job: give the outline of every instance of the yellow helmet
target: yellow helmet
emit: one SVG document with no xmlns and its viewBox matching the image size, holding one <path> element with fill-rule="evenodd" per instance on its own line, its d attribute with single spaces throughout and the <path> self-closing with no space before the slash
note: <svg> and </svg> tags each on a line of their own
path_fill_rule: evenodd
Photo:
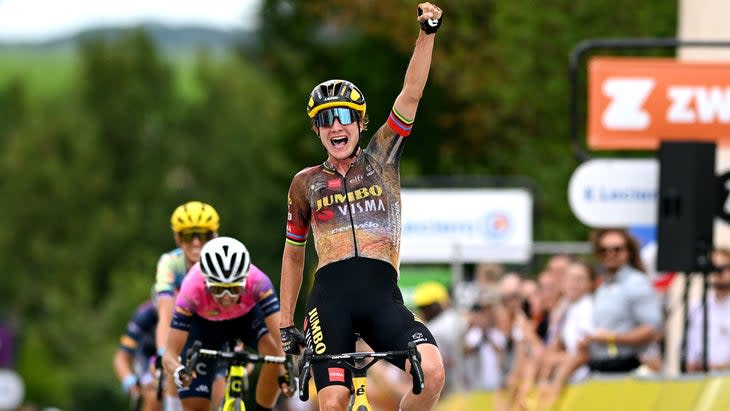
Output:
<svg viewBox="0 0 730 411">
<path fill-rule="evenodd" d="M 174 232 L 179 232 L 195 228 L 207 229 L 214 232 L 218 231 L 220 224 L 219 216 L 215 209 L 210 205 L 199 201 L 190 201 L 176 208 L 171 217 L 171 227 Z"/>
<path fill-rule="evenodd" d="M 335 79 L 323 82 L 314 87 L 310 95 L 307 106 L 307 113 L 310 118 L 314 119 L 317 114 L 321 111 L 333 107 L 346 107 L 357 111 L 363 119 L 366 113 L 366 102 L 363 94 L 354 84 L 346 80 Z"/>
<path fill-rule="evenodd" d="M 442 283 L 434 281 L 428 281 L 417 286 L 413 294 L 413 303 L 418 307 L 422 307 L 437 303 L 443 303 L 447 302 L 449 298 L 447 289 Z"/>
</svg>

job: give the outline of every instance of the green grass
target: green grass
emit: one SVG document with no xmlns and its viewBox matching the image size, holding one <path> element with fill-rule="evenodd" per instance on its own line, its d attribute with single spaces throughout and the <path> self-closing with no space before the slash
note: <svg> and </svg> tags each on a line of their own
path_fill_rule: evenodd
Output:
<svg viewBox="0 0 730 411">
<path fill-rule="evenodd" d="M 79 80 L 79 57 L 75 49 L 68 47 L 51 48 L 47 49 L 39 48 L 28 48 L 4 47 L 0 46 L 0 90 L 15 80 L 19 80 L 24 83 L 31 99 L 51 99 L 69 92 Z M 173 65 L 176 86 L 180 96 L 185 99 L 194 99 L 200 96 L 201 92 L 195 76 L 195 56 L 191 53 L 181 53 L 164 57 Z"/>
<path fill-rule="evenodd" d="M 57 96 L 68 91 L 72 85 L 78 70 L 78 59 L 73 50 L 63 49 L 36 49 L 6 48 L 2 47 L 0 51 L 0 88 L 4 88 L 10 83 L 16 80 L 21 80 L 26 86 L 31 98 L 45 98 Z"/>
</svg>

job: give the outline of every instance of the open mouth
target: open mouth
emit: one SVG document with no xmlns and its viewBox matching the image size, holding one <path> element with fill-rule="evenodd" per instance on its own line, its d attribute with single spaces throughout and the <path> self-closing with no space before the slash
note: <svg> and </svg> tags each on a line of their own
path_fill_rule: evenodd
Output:
<svg viewBox="0 0 730 411">
<path fill-rule="evenodd" d="M 335 147 L 342 147 L 346 145 L 348 141 L 348 138 L 344 136 L 340 137 L 336 137 L 331 139 L 331 144 Z"/>
</svg>

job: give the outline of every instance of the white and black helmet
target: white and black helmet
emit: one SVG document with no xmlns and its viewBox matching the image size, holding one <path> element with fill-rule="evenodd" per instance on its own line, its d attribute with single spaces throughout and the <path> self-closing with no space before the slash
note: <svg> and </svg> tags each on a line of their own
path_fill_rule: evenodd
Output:
<svg viewBox="0 0 730 411">
<path fill-rule="evenodd" d="M 202 247 L 200 259 L 200 267 L 205 279 L 206 283 L 219 283 L 232 284 L 239 283 L 243 284 L 250 268 L 250 255 L 244 244 L 234 238 L 223 236 L 212 239 Z"/>
</svg>

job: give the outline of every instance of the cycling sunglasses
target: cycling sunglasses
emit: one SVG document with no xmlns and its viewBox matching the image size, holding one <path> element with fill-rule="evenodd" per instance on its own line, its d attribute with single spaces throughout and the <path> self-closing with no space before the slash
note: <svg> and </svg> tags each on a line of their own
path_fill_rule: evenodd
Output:
<svg viewBox="0 0 730 411">
<path fill-rule="evenodd" d="M 239 283 L 235 284 L 219 283 L 212 283 L 207 285 L 207 289 L 214 297 L 218 298 L 222 298 L 226 293 L 230 296 L 234 298 L 240 296 L 243 292 L 244 286 Z"/>
<path fill-rule="evenodd" d="M 202 230 L 191 230 L 189 231 L 185 231 L 178 233 L 182 241 L 186 243 L 192 242 L 194 238 L 198 238 L 202 242 L 207 242 L 215 237 L 215 232 L 206 230 L 200 231 Z"/>
<path fill-rule="evenodd" d="M 343 107 L 336 107 L 321 111 L 315 116 L 314 120 L 316 127 L 331 127 L 334 123 L 336 117 L 342 125 L 348 125 L 353 123 L 359 121 L 359 114 L 354 110 Z"/>
</svg>

